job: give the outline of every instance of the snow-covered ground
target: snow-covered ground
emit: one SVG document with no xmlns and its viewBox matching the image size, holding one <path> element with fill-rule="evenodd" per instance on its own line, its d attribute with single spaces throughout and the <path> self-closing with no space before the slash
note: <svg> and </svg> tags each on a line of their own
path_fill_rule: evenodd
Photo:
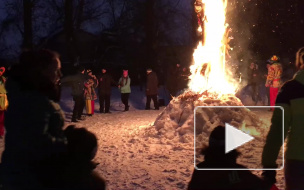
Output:
<svg viewBox="0 0 304 190">
<path fill-rule="evenodd" d="M 166 112 L 162 106 L 160 110 L 144 110 L 145 106 L 145 93 L 135 86 L 132 90 L 130 97 L 130 111 L 123 113 L 124 107 L 120 100 L 120 95 L 117 88 L 112 88 L 111 110 L 112 114 L 101 114 L 98 112 L 99 108 L 98 99 L 95 103 L 95 109 L 96 113 L 91 117 L 87 117 L 85 121 L 75 124 L 79 127 L 84 127 L 95 134 L 98 138 L 99 149 L 94 161 L 99 163 L 96 170 L 107 182 L 108 189 L 186 189 L 194 168 L 194 152 L 193 141 L 187 141 L 188 137 L 183 140 L 174 140 L 174 135 L 180 135 L 173 132 L 170 133 L 169 127 L 166 132 L 161 133 L 155 129 L 154 122 L 160 118 L 160 114 Z M 70 95 L 70 89 L 67 88 L 62 90 L 62 99 L 60 103 L 66 114 L 66 125 L 70 125 L 71 115 L 71 111 L 73 107 L 72 97 Z M 270 120 L 272 113 L 262 109 L 254 112 L 257 116 L 266 120 Z M 280 189 L 284 189 L 283 178 L 283 171 L 278 171 L 277 180 L 277 185 Z M 0 139 L 0 151 L 3 151 L 4 142 Z M 256 175 L 260 175 L 261 171 L 255 171 Z M 152 103 L 151 107 L 154 108 Z"/>
</svg>

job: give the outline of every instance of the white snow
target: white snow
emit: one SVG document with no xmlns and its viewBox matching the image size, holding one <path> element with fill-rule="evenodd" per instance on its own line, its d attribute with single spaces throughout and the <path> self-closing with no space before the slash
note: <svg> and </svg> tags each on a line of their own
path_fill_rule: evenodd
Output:
<svg viewBox="0 0 304 190">
<path fill-rule="evenodd" d="M 193 110 L 195 106 L 210 105 L 219 105 L 224 102 L 214 102 L 205 100 L 205 104 L 199 105 L 203 102 L 184 101 L 180 102 L 175 98 L 166 108 L 163 107 L 159 110 L 144 110 L 145 106 L 145 95 L 144 91 L 140 91 L 138 86 L 133 86 L 130 98 L 130 111 L 123 113 L 124 107 L 120 99 L 120 94 L 117 88 L 112 88 L 111 109 L 112 114 L 100 114 L 98 100 L 95 101 L 95 109 L 96 113 L 91 117 L 86 117 L 86 120 L 75 124 L 79 127 L 84 127 L 95 134 L 98 138 L 99 149 L 94 161 L 100 163 L 95 170 L 106 180 L 108 189 L 186 189 L 194 168 L 194 161 Z M 197 148 L 208 141 L 208 134 L 218 123 L 215 122 L 211 123 L 212 120 L 216 121 L 216 118 L 210 118 L 205 112 L 201 112 L 200 117 L 201 121 L 205 121 L 205 127 L 201 128 L 200 137 L 196 137 L 203 143 L 197 143 Z M 71 113 L 74 103 L 70 94 L 70 89 L 67 88 L 62 90 L 62 99 L 60 103 L 66 115 L 66 126 L 71 124 Z M 257 120 L 253 118 L 262 118 L 269 121 L 272 113 L 264 109 L 248 112 L 248 120 L 253 122 Z M 277 180 L 277 185 L 280 189 L 284 188 L 283 171 L 278 171 Z M 256 145 L 248 143 L 249 148 L 244 147 L 244 151 L 248 151 Z M 3 152 L 4 141 L 0 139 L 0 151 Z M 217 117 L 225 118 L 227 113 L 217 114 Z M 242 163 L 246 163 L 247 158 L 242 158 L 238 160 Z M 260 175 L 261 171 L 255 171 L 256 175 Z M 258 131 L 264 135 L 266 131 Z M 235 121 L 236 123 L 240 125 L 241 121 Z M 152 102 L 150 107 L 154 108 Z M 245 115 L 238 112 L 240 116 Z"/>
</svg>

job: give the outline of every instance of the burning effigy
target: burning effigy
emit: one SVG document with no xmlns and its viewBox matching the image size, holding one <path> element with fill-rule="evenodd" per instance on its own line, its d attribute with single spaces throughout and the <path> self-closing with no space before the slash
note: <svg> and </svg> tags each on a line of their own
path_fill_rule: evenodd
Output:
<svg viewBox="0 0 304 190">
<path fill-rule="evenodd" d="M 244 106 L 240 100 L 235 95 L 239 84 L 233 80 L 233 76 L 230 76 L 225 65 L 226 63 L 226 57 L 229 57 L 228 51 L 230 50 L 229 43 L 230 39 L 229 34 L 230 30 L 226 22 L 225 17 L 227 2 L 226 0 L 196 0 L 195 7 L 198 19 L 198 33 L 201 33 L 201 40 L 198 45 L 193 54 L 193 63 L 190 67 L 191 74 L 189 77 L 188 89 L 182 94 L 177 97 L 174 97 L 164 111 L 159 115 L 154 123 L 154 128 L 149 130 L 148 134 L 158 138 L 163 143 L 171 144 L 178 143 L 187 143 L 192 147 L 195 137 L 195 148 L 198 150 L 203 147 L 208 140 L 210 133 L 216 126 L 220 125 L 224 126 L 226 122 L 249 134 L 258 138 L 265 138 L 270 124 L 266 123 Z M 245 151 L 250 152 L 250 144 Z M 196 109 L 197 106 L 202 106 L 202 109 Z M 255 145 L 262 148 L 263 144 Z M 219 108 L 224 106 L 226 109 Z M 196 135 L 194 137 L 194 130 Z"/>
</svg>

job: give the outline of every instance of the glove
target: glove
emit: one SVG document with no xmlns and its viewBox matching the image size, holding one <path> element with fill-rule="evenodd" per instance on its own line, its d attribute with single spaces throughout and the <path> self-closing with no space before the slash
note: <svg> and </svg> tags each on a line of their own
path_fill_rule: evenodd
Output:
<svg viewBox="0 0 304 190">
<path fill-rule="evenodd" d="M 262 173 L 262 175 L 263 179 L 271 184 L 275 184 L 276 182 L 276 171 L 274 170 L 264 170 Z"/>
</svg>

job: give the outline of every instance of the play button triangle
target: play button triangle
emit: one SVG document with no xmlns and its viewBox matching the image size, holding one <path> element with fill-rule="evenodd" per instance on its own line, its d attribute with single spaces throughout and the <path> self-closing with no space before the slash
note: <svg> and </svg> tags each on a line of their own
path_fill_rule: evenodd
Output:
<svg viewBox="0 0 304 190">
<path fill-rule="evenodd" d="M 225 153 L 229 153 L 229 152 L 246 143 L 254 139 L 255 138 L 251 136 L 238 129 L 237 129 L 231 125 L 227 123 L 225 123 Z"/>
</svg>

